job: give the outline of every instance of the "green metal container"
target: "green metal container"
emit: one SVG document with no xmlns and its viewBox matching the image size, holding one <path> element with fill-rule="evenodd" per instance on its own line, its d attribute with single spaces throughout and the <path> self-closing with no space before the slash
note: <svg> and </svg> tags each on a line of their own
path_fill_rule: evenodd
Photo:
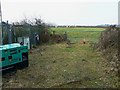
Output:
<svg viewBox="0 0 120 90">
<path fill-rule="evenodd" d="M 0 48 L 0 69 L 1 71 L 4 70 L 8 69 L 12 67 L 17 67 L 15 68 L 20 67 L 24 67 L 28 66 L 28 47 L 27 46 L 23 46 L 17 43 L 15 43 L 13 44 L 1 45 Z"/>
</svg>

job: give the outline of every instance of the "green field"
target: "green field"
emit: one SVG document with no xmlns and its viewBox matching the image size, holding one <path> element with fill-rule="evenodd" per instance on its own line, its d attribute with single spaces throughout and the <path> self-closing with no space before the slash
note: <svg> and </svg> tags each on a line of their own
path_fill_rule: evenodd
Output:
<svg viewBox="0 0 120 90">
<path fill-rule="evenodd" d="M 109 65 L 107 61 L 102 57 L 100 52 L 95 51 L 90 45 L 89 43 L 84 44 L 84 45 L 79 43 L 80 40 L 85 38 L 93 42 L 96 42 L 99 38 L 100 33 L 105 29 L 102 28 L 51 28 L 52 32 L 54 30 L 58 33 L 63 33 L 66 31 L 68 35 L 68 37 L 72 42 L 76 42 L 73 45 L 72 43 L 70 48 L 68 48 L 68 44 L 64 43 L 66 42 L 61 43 L 51 44 L 45 44 L 34 49 L 30 50 L 29 57 L 29 67 L 25 69 L 21 70 L 17 70 L 17 72 L 16 73 L 8 74 L 3 77 L 3 88 L 52 88 L 101 88 L 115 88 L 119 86 L 118 81 L 118 77 L 112 72 L 110 72 L 111 67 Z M 41 51 L 39 50 L 44 49 Z"/>
<path fill-rule="evenodd" d="M 68 36 L 68 40 L 69 39 L 74 42 L 77 42 L 83 39 L 86 39 L 88 41 L 97 42 L 99 37 L 100 37 L 101 32 L 105 30 L 104 28 L 51 28 L 51 31 L 56 31 L 56 33 L 61 33 L 62 34 L 66 32 L 67 32 Z"/>
</svg>

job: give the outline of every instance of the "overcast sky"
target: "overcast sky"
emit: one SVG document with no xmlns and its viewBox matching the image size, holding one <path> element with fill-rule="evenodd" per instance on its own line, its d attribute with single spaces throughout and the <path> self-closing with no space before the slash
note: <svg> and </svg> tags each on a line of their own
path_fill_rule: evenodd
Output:
<svg viewBox="0 0 120 90">
<path fill-rule="evenodd" d="M 41 16 L 42 20 L 46 22 L 47 23 L 53 23 L 59 25 L 90 25 L 107 24 L 117 24 L 118 22 L 118 1 L 120 0 L 1 0 L 2 8 L 2 13 L 3 21 L 9 20 L 9 22 L 15 22 L 25 18 L 26 17 L 30 19 L 32 18 Z"/>
</svg>

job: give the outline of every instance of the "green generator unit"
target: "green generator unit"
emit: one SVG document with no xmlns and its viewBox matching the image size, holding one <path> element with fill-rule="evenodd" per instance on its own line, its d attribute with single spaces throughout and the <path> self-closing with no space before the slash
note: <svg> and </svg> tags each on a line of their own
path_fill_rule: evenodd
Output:
<svg viewBox="0 0 120 90">
<path fill-rule="evenodd" d="M 18 43 L 12 43 L 14 44 L 0 45 L 0 71 L 5 71 L 12 68 L 23 68 L 28 67 L 28 47 L 26 46 L 21 45 Z"/>
</svg>

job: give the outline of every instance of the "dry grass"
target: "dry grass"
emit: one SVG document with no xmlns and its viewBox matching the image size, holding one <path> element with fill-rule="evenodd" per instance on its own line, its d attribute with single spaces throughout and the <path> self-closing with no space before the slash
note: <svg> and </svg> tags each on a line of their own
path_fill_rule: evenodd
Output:
<svg viewBox="0 0 120 90">
<path fill-rule="evenodd" d="M 106 66 L 106 60 L 104 60 L 98 52 L 91 50 L 93 49 L 89 47 L 89 44 L 82 45 L 78 43 L 74 44 L 72 44 L 70 48 L 66 48 L 68 44 L 64 43 L 60 43 L 62 44 L 55 44 L 39 46 L 39 47 L 33 50 L 32 51 L 29 56 L 29 62 L 30 64 L 28 68 L 21 70 L 17 70 L 17 72 L 16 73 L 12 73 L 12 75 L 9 74 L 4 76 L 3 79 L 4 85 L 3 83 L 3 88 L 17 88 L 21 87 L 23 88 L 27 87 L 34 88 L 39 88 L 43 87 L 47 88 L 54 87 L 65 87 L 70 88 L 74 87 L 83 88 L 87 87 L 88 88 L 94 88 L 109 87 L 114 88 L 118 86 L 117 77 L 109 72 L 108 72 L 110 68 L 109 66 Z M 36 49 L 40 48 L 44 49 L 40 52 Z M 41 55 L 42 52 L 42 57 Z"/>
<path fill-rule="evenodd" d="M 6 88 L 18 88 L 22 87 L 23 88 L 27 87 L 32 88 L 50 88 L 54 88 L 56 87 L 61 88 L 61 87 L 72 88 L 115 88 L 119 86 L 118 78 L 115 73 L 110 71 L 111 67 L 109 66 L 108 62 L 101 57 L 101 54 L 91 48 L 91 43 L 97 42 L 100 35 L 100 33 L 105 29 L 99 28 L 100 29 L 94 28 L 52 28 L 52 30 L 56 30 L 56 32 L 63 33 L 66 31 L 68 35 L 68 39 L 70 39 L 71 43 L 70 45 L 66 44 L 67 43 L 51 44 L 47 44 L 40 46 L 37 48 L 30 51 L 29 58 L 29 67 L 25 69 L 21 70 L 17 70 L 17 72 L 16 73 L 8 74 L 3 77 L 3 83 L 4 81 L 3 87 Z M 80 41 L 84 39 L 85 39 L 90 42 L 88 42 L 84 44 L 80 44 Z"/>
</svg>

